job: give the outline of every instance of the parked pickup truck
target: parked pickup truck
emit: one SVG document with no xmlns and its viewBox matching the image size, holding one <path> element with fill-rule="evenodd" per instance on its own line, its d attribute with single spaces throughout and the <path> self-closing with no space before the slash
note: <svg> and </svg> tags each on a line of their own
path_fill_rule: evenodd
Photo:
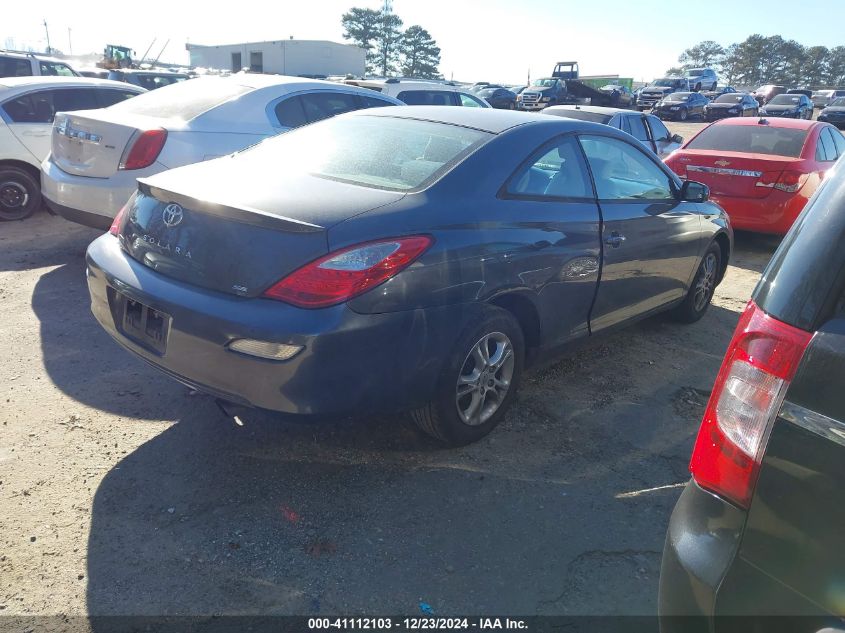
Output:
<svg viewBox="0 0 845 633">
<path fill-rule="evenodd" d="M 517 108 L 522 110 L 537 111 L 553 105 L 568 105 L 582 103 L 588 103 L 595 106 L 619 106 L 619 95 L 609 91 L 603 91 L 592 87 L 579 79 L 578 62 L 558 62 L 550 76 L 536 79 L 524 90 L 517 97 Z"/>
<path fill-rule="evenodd" d="M 663 77 L 655 80 L 649 85 L 642 89 L 637 99 L 637 108 L 641 110 L 646 110 L 651 109 L 666 96 L 672 93 L 679 92 L 691 92 L 690 84 L 688 79 L 684 77 Z"/>
</svg>

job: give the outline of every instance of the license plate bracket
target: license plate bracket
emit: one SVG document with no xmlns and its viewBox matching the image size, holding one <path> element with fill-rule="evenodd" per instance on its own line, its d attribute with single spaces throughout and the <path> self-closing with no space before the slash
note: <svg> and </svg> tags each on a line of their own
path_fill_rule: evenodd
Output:
<svg viewBox="0 0 845 633">
<path fill-rule="evenodd" d="M 118 313 L 120 317 L 120 329 L 125 336 L 140 345 L 159 355 L 165 355 L 170 326 L 171 317 L 165 313 L 123 295 L 119 295 L 123 307 Z"/>
</svg>

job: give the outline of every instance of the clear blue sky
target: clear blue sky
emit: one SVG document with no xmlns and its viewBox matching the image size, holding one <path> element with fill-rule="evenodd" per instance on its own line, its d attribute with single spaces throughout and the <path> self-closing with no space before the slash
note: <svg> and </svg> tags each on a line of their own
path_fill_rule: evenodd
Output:
<svg viewBox="0 0 845 633">
<path fill-rule="evenodd" d="M 637 80 L 649 80 L 675 64 L 682 50 L 704 39 L 713 39 L 725 45 L 745 39 L 749 34 L 780 35 L 806 45 L 845 46 L 845 2 L 838 0 L 769 1 L 764 9 L 759 3 L 724 0 L 662 2 L 626 0 L 472 0 L 394 0 L 394 10 L 408 25 L 419 24 L 428 29 L 442 49 L 441 73 L 454 79 L 523 82 L 530 68 L 532 78 L 548 74 L 557 60 L 578 60 L 583 74 L 617 74 Z M 162 60 L 187 63 L 184 43 L 217 44 L 288 38 L 341 40 L 340 16 L 352 6 L 381 7 L 378 1 L 328 0 L 301 2 L 255 0 L 239 3 L 149 0 L 122 3 L 85 0 L 44 0 L 24 3 L 8 0 L 0 25 L 0 44 L 43 49 L 46 43 L 42 19 L 47 18 L 52 45 L 68 53 L 68 28 L 74 53 L 99 52 L 105 43 L 129 45 L 142 55 L 154 37 L 158 39 L 152 50 L 157 54 L 167 38 L 171 39 Z"/>
</svg>

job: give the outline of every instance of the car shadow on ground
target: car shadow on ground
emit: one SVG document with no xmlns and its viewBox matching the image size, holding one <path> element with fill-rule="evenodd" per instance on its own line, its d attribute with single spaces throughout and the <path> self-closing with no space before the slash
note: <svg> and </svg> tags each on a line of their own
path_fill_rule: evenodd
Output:
<svg viewBox="0 0 845 633">
<path fill-rule="evenodd" d="M 99 230 L 81 226 L 43 212 L 39 212 L 25 220 L 0 223 L 0 271 L 21 271 L 60 265 L 72 262 L 80 262 L 89 243 L 103 233 Z"/>
<path fill-rule="evenodd" d="M 119 462 L 103 479 L 95 495 L 88 547 L 87 600 L 89 614 L 175 615 L 180 614 L 419 614 L 421 602 L 441 614 L 653 614 L 660 557 L 667 519 L 686 475 L 689 453 L 720 353 L 689 353 L 691 330 L 655 318 L 588 346 L 566 360 L 529 374 L 518 402 L 503 425 L 482 442 L 460 449 L 442 449 L 396 417 L 328 422 L 317 425 L 295 424 L 271 415 L 251 415 L 241 428 L 221 416 L 211 399 L 201 396 L 178 408 L 178 421 Z M 737 313 L 714 306 L 700 327 L 723 350 L 736 323 Z"/>
</svg>

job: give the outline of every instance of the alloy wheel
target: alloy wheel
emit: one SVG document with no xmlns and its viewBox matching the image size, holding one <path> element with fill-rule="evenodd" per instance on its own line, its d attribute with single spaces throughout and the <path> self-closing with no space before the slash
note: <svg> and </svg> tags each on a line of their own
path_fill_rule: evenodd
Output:
<svg viewBox="0 0 845 633">
<path fill-rule="evenodd" d="M 693 304 L 696 312 L 700 312 L 704 310 L 715 288 L 717 263 L 717 259 L 714 253 L 710 252 L 705 257 L 701 264 L 698 279 L 696 284 Z"/>
<path fill-rule="evenodd" d="M 455 402 L 460 419 L 467 425 L 478 426 L 488 421 L 500 407 L 511 387 L 515 363 L 513 344 L 505 334 L 500 332 L 492 332 L 484 336 L 473 345 L 464 362 L 457 380 Z"/>
</svg>

